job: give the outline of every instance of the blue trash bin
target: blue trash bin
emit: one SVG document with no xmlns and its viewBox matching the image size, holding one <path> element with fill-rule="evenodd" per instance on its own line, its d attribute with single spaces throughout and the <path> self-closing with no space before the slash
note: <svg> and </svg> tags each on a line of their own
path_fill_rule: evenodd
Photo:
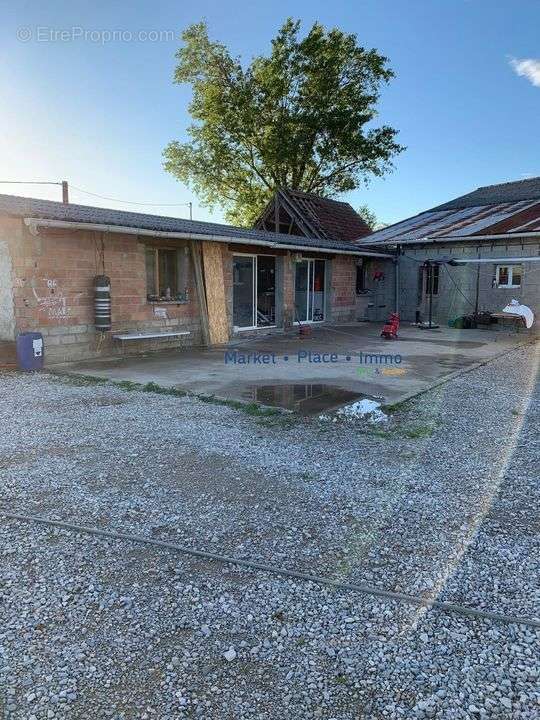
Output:
<svg viewBox="0 0 540 720">
<path fill-rule="evenodd" d="M 16 342 L 16 348 L 18 365 L 21 370 L 28 371 L 35 371 L 43 369 L 44 357 L 44 346 L 42 334 L 37 332 L 26 332 L 18 334 Z"/>
</svg>

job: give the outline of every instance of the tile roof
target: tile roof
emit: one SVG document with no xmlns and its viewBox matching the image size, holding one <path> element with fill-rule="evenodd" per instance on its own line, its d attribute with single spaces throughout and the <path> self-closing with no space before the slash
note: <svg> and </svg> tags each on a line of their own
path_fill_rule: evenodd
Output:
<svg viewBox="0 0 540 720">
<path fill-rule="evenodd" d="M 331 239 L 349 242 L 370 234 L 371 230 L 362 218 L 349 203 L 326 198 L 296 190 L 285 190 L 286 194 L 303 212 L 304 216 L 312 222 L 319 237 L 326 237 Z"/>
<path fill-rule="evenodd" d="M 367 235 L 372 231 L 365 222 L 349 203 L 343 202 L 296 190 L 282 189 L 278 190 L 261 215 L 255 226 L 261 229 L 269 225 L 270 231 L 274 222 L 274 210 L 276 197 L 279 201 L 281 210 L 285 211 L 288 217 L 295 220 L 297 227 L 314 237 L 345 242 L 350 242 Z"/>
<path fill-rule="evenodd" d="M 90 223 L 160 232 L 187 233 L 205 235 L 217 235 L 230 238 L 231 242 L 238 240 L 250 240 L 275 244 L 300 246 L 307 248 L 358 252 L 362 249 L 356 245 L 351 247 L 351 243 L 324 238 L 316 238 L 273 233 L 268 231 L 236 227 L 229 225 L 111 209 L 31 198 L 0 194 L 0 214 L 60 221 Z"/>
</svg>

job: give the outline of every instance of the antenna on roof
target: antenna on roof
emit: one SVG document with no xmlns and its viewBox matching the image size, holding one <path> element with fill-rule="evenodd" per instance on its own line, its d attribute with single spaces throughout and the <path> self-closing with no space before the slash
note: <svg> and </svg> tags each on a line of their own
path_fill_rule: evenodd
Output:
<svg viewBox="0 0 540 720">
<path fill-rule="evenodd" d="M 0 184 L 19 184 L 42 185 L 57 185 L 62 187 L 62 201 L 65 205 L 69 203 L 68 192 L 68 182 L 64 180 L 60 182 L 46 181 L 12 181 L 0 180 Z"/>
</svg>

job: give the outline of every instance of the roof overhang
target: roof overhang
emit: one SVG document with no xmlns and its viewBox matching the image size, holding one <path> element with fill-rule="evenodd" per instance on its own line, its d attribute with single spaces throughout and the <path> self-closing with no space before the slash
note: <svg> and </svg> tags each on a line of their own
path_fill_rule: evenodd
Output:
<svg viewBox="0 0 540 720">
<path fill-rule="evenodd" d="M 540 261 L 540 256 L 522 256 L 520 257 L 506 257 L 498 258 L 500 257 L 490 258 L 452 258 L 445 262 L 453 266 L 471 264 L 482 264 L 505 263 L 515 263 L 536 262 Z"/>
<path fill-rule="evenodd" d="M 445 236 L 426 236 L 419 238 L 401 238 L 397 240 L 382 242 L 372 243 L 372 246 L 394 248 L 401 245 L 405 246 L 409 245 L 438 244 L 461 242 L 474 242 L 480 240 L 484 241 L 489 240 L 504 240 L 508 241 L 515 240 L 521 240 L 540 238 L 540 231 L 531 231 L 533 232 L 491 234 L 475 235 L 463 236 L 465 235 Z M 369 241 L 362 244 L 370 245 Z"/>
<path fill-rule="evenodd" d="M 338 249 L 330 247 L 321 247 L 305 245 L 286 244 L 258 239 L 235 237 L 225 235 L 182 232 L 170 232 L 145 229 L 136 227 L 56 220 L 31 217 L 25 217 L 24 222 L 33 234 L 38 234 L 40 228 L 51 228 L 124 234 L 170 239 L 217 242 L 231 244 L 239 244 L 266 247 L 277 249 L 291 250 L 296 252 L 347 255 L 362 257 L 372 257 L 394 259 L 394 255 L 387 253 L 375 252 L 353 249 Z"/>
</svg>

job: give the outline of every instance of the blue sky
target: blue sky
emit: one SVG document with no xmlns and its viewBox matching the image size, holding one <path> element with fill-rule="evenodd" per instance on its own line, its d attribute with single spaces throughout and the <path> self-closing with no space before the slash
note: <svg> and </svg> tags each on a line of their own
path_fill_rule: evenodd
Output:
<svg viewBox="0 0 540 720">
<path fill-rule="evenodd" d="M 317 0 L 199 1 L 195 3 L 164 1 L 122 3 L 61 1 L 17 2 L 3 7 L 0 31 L 0 163 L 2 180 L 68 180 L 72 186 L 71 201 L 186 217 L 186 207 L 140 207 L 93 198 L 76 191 L 76 187 L 110 197 L 140 202 L 170 204 L 194 201 L 194 219 L 222 219 L 221 213 L 200 207 L 195 196 L 162 170 L 162 149 L 171 139 L 182 139 L 188 124 L 189 88 L 173 85 L 174 56 L 180 31 L 189 24 L 206 18 L 212 35 L 246 60 L 268 51 L 270 40 L 285 17 L 300 18 L 307 28 L 316 20 L 357 34 L 361 45 L 376 48 L 388 57 L 397 77 L 384 91 L 380 106 L 380 121 L 394 126 L 407 149 L 397 160 L 394 172 L 343 198 L 355 205 L 368 204 L 382 221 L 393 222 L 482 185 L 540 175 L 540 5 L 539 1 L 469 0 L 433 0 L 400 2 L 383 0 Z M 60 188 L 1 185 L 0 191 L 58 199 Z M 95 41 L 95 31 L 124 31 L 127 40 Z M 138 39 L 141 32 L 162 31 L 162 39 L 153 41 Z M 54 31 L 68 30 L 68 39 L 54 39 Z M 93 35 L 77 38 L 84 31 Z"/>
</svg>

